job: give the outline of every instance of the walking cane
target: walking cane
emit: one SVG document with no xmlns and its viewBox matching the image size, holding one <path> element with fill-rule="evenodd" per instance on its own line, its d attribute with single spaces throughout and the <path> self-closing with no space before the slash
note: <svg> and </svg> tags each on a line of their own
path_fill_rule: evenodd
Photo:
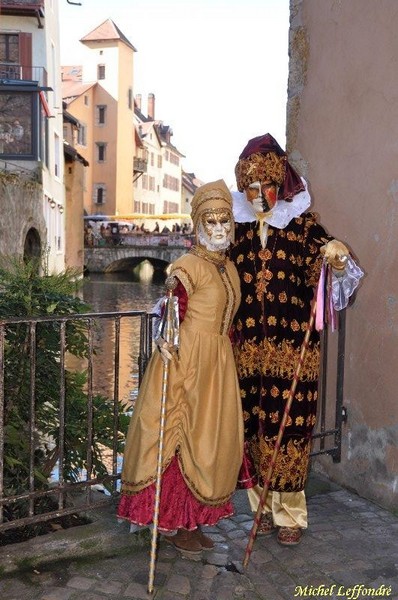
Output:
<svg viewBox="0 0 398 600">
<path fill-rule="evenodd" d="M 162 470 L 163 451 L 166 416 L 166 407 L 169 373 L 169 358 L 164 361 L 163 369 L 161 403 L 159 433 L 155 494 L 155 499 L 153 521 L 153 527 L 151 543 L 149 575 L 148 584 L 148 593 L 152 594 L 154 590 L 154 584 L 155 566 L 157 550 L 157 541 L 160 501 Z M 175 285 L 175 281 L 174 277 L 166 278 L 167 295 L 163 314 L 157 335 L 168 343 L 174 348 L 178 349 L 179 339 L 178 297 L 172 295 Z"/>
<path fill-rule="evenodd" d="M 243 562 L 243 567 L 246 568 L 250 558 L 258 527 L 260 523 L 262 512 L 266 502 L 272 475 L 276 462 L 276 460 L 280 447 L 286 424 L 299 378 L 310 337 L 314 325 L 317 309 L 317 304 L 318 292 L 323 292 L 326 265 L 324 263 L 322 267 L 320 279 L 312 302 L 309 322 L 301 348 L 299 359 L 296 368 L 283 415 L 273 453 L 264 482 L 264 486 L 261 493 L 259 503 L 247 545 Z"/>
</svg>

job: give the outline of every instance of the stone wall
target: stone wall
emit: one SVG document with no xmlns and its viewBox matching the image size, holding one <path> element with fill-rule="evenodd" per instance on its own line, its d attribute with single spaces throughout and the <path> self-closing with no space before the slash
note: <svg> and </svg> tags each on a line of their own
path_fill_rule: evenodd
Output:
<svg viewBox="0 0 398 600">
<path fill-rule="evenodd" d="M 398 414 L 397 389 L 398 337 L 398 242 L 398 80 L 396 70 L 398 43 L 396 28 L 398 21 L 398 3 L 394 0 L 291 0 L 290 53 L 287 117 L 287 147 L 292 161 L 308 180 L 313 201 L 313 209 L 320 214 L 320 221 L 331 234 L 347 243 L 358 259 L 366 274 L 355 302 L 347 312 L 344 402 L 349 414 L 343 432 L 342 462 L 336 465 L 327 458 L 315 459 L 314 468 L 324 472 L 335 481 L 387 507 L 398 506 Z M 332 402 L 335 393 L 332 387 L 329 391 Z"/>
<path fill-rule="evenodd" d="M 0 229 L 0 255 L 22 257 L 24 253 L 24 247 L 27 234 L 32 229 L 36 230 L 40 239 L 42 251 L 45 251 L 46 239 L 46 226 L 43 213 L 43 191 L 40 184 L 8 171 L 0 171 L 0 204 L 1 208 Z"/>
</svg>

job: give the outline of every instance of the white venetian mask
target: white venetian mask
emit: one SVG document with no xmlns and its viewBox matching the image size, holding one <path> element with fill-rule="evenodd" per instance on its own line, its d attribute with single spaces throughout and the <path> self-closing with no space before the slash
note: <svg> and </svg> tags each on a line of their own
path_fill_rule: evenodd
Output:
<svg viewBox="0 0 398 600">
<path fill-rule="evenodd" d="M 229 245 L 231 241 L 232 223 L 232 216 L 230 211 L 223 209 L 215 209 L 213 210 L 208 210 L 203 213 L 198 224 L 198 239 L 199 243 L 211 251 L 216 251 L 225 250 Z"/>
</svg>

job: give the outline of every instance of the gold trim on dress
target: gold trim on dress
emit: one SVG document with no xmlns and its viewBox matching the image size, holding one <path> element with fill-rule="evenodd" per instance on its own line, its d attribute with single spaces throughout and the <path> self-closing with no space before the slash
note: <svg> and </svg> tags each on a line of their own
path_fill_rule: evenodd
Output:
<svg viewBox="0 0 398 600">
<path fill-rule="evenodd" d="M 178 267 L 172 271 L 172 275 L 176 277 L 180 280 L 186 291 L 188 295 L 188 297 L 193 294 L 194 290 L 194 284 L 190 274 L 185 268 L 181 267 Z"/>
<path fill-rule="evenodd" d="M 198 245 L 193 245 L 189 252 L 190 253 L 203 259 L 214 264 L 218 268 L 225 268 L 227 258 L 224 251 L 211 251 L 202 246 Z"/>
</svg>

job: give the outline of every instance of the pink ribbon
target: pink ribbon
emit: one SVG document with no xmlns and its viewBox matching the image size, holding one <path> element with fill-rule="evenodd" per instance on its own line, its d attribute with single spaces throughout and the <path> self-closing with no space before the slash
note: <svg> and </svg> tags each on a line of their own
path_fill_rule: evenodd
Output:
<svg viewBox="0 0 398 600">
<path fill-rule="evenodd" d="M 332 270 L 324 259 L 322 266 L 317 289 L 316 304 L 317 302 L 316 310 L 315 327 L 318 332 L 324 329 L 325 324 L 330 324 L 332 332 L 336 330 L 336 313 L 333 305 L 333 301 L 331 292 L 332 284 Z"/>
<path fill-rule="evenodd" d="M 324 304 L 325 286 L 326 264 L 323 260 L 322 264 L 320 276 L 318 283 L 317 289 L 316 306 L 316 310 L 315 327 L 318 332 L 324 329 L 324 320 L 325 302 Z"/>
</svg>

